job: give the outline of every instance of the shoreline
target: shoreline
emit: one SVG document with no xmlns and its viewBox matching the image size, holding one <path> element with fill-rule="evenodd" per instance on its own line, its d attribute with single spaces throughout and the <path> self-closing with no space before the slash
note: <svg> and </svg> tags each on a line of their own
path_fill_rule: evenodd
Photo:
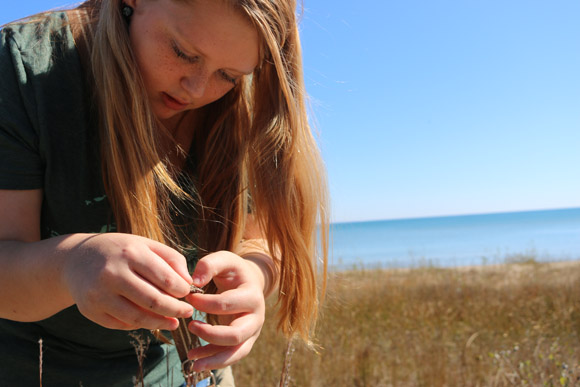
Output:
<svg viewBox="0 0 580 387">
<path fill-rule="evenodd" d="M 433 264 L 415 265 L 411 265 L 403 267 L 395 267 L 383 266 L 377 263 L 365 265 L 366 264 L 334 265 L 328 264 L 328 273 L 354 272 L 361 271 L 381 271 L 404 272 L 429 269 L 444 270 L 473 271 L 485 271 L 504 270 L 508 267 L 516 267 L 520 270 L 526 267 L 532 267 L 538 265 L 548 267 L 556 268 L 573 267 L 580 266 L 580 257 L 575 259 L 551 260 L 539 260 L 533 256 L 522 255 L 521 258 L 513 261 L 504 260 L 504 262 L 484 264 L 472 264 L 452 266 L 446 266 Z"/>
</svg>

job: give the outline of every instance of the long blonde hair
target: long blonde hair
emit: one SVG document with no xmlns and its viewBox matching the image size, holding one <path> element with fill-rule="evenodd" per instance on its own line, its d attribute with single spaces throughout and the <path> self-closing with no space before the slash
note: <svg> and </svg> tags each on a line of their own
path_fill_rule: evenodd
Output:
<svg viewBox="0 0 580 387">
<path fill-rule="evenodd" d="M 178 185 L 168 163 L 162 159 L 158 146 L 163 134 L 151 109 L 131 48 L 126 23 L 120 13 L 121 0 L 92 0 L 84 4 L 93 16 L 95 30 L 92 45 L 91 61 L 101 115 L 101 144 L 104 181 L 119 231 L 137 234 L 179 247 L 179 238 L 172 223 L 172 196 L 191 203 L 199 210 L 196 242 L 202 251 L 234 250 L 241 240 L 248 211 L 254 215 L 264 233 L 279 270 L 278 327 L 287 335 L 299 334 L 305 339 L 309 339 L 317 314 L 317 262 L 321 263 L 323 289 L 326 279 L 328 216 L 324 168 L 307 119 L 300 43 L 295 13 L 295 0 L 227 0 L 252 22 L 261 38 L 261 63 L 252 75 L 243 79 L 224 97 L 205 107 L 204 122 L 195 130 L 192 149 L 197 165 L 194 178 L 196 191 L 194 195 L 186 192 Z M 317 243 L 317 229 L 320 236 L 320 250 Z"/>
</svg>

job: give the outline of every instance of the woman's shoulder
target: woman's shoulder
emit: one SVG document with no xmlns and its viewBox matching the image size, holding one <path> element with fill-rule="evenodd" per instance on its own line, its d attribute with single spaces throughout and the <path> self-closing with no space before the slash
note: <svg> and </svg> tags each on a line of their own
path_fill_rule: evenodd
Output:
<svg viewBox="0 0 580 387">
<path fill-rule="evenodd" d="M 54 60 L 64 53 L 75 48 L 74 39 L 72 35 L 69 20 L 65 11 L 60 11 L 56 12 L 48 12 L 36 15 L 4 25 L 1 31 L 1 43 L 3 50 L 7 50 L 10 55 L 17 56 L 28 69 L 34 72 L 42 72 L 48 70 L 54 62 Z"/>
<path fill-rule="evenodd" d="M 90 93 L 71 29 L 67 13 L 63 11 L 46 13 L 38 15 L 6 25 L 0 32 L 0 102 L 0 138 L 2 132 L 9 134 L 4 139 L 22 139 L 23 146 L 32 149 L 38 154 L 45 144 L 42 140 L 58 134 L 60 129 L 65 137 L 73 127 L 76 131 L 87 122 L 91 106 Z M 13 149 L 19 149 L 21 145 L 13 145 Z"/>
<path fill-rule="evenodd" d="M 63 10 L 64 11 L 53 11 L 45 12 L 19 19 L 1 26 L 3 32 L 6 36 L 22 38 L 33 40 L 44 37 L 43 35 L 56 32 L 58 35 L 58 31 L 68 26 L 68 22 L 67 11 Z"/>
</svg>

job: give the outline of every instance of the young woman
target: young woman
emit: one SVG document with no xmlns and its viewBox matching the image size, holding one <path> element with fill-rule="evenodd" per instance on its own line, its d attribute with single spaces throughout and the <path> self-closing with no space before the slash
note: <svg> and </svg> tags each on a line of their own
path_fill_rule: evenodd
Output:
<svg viewBox="0 0 580 387">
<path fill-rule="evenodd" d="M 73 10 L 45 13 L 4 27 L 1 32 L 0 58 L 0 385 L 48 385 L 133 385 L 137 375 L 136 340 L 144 347 L 144 385 L 182 385 L 181 362 L 174 347 L 152 337 L 149 330 L 175 331 L 181 318 L 191 317 L 195 309 L 214 317 L 212 325 L 194 318 L 188 330 L 210 344 L 189 350 L 195 372 L 226 367 L 247 355 L 258 336 L 264 320 L 265 297 L 278 289 L 279 326 L 286 335 L 298 334 L 308 340 L 317 312 L 316 225 L 321 225 L 322 245 L 321 264 L 326 272 L 326 210 L 323 168 L 307 121 L 300 49 L 294 0 L 89 0 Z M 207 294 L 189 294 L 191 285 L 208 289 Z"/>
</svg>

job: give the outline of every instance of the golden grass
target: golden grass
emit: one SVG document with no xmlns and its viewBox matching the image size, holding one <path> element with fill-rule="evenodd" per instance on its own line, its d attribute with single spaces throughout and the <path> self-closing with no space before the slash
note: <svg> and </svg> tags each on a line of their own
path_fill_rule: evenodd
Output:
<svg viewBox="0 0 580 387">
<path fill-rule="evenodd" d="M 477 268 L 443 269 L 430 268 L 403 270 L 361 270 L 331 273 L 329 287 L 317 332 L 320 348 L 317 354 L 298 343 L 292 359 L 289 386 L 505 386 L 518 385 L 547 386 L 580 386 L 580 262 L 541 264 L 532 262 Z M 275 318 L 269 314 L 260 338 L 249 356 L 233 368 L 238 386 L 278 386 L 286 347 L 284 339 L 275 332 Z"/>
</svg>

